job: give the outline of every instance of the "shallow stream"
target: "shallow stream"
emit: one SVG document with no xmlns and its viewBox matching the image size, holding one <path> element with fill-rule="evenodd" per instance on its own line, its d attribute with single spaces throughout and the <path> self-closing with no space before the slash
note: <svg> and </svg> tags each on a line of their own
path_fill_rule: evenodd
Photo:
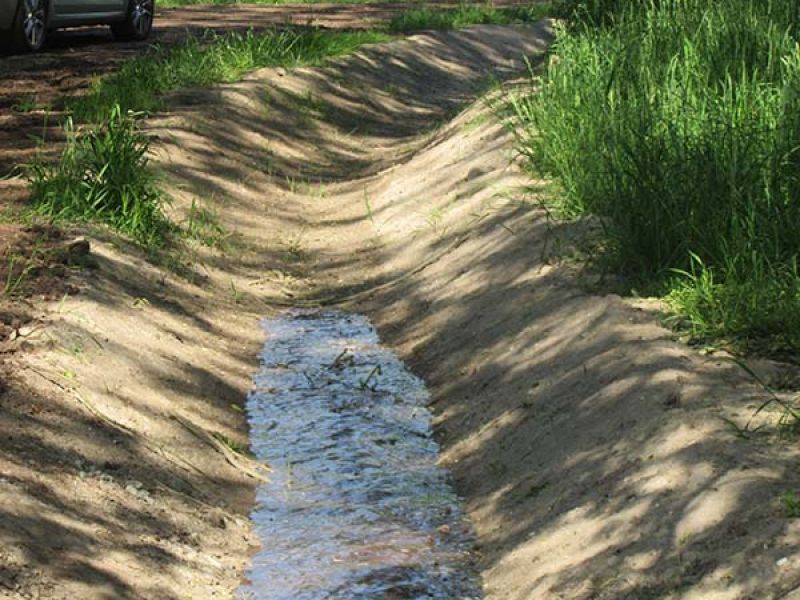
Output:
<svg viewBox="0 0 800 600">
<path fill-rule="evenodd" d="M 252 517 L 262 545 L 247 574 L 248 583 L 241 588 L 240 597 L 262 600 L 449 599 L 465 600 L 482 598 L 480 579 L 473 567 L 472 540 L 459 500 L 449 484 L 446 472 L 437 465 L 438 447 L 432 436 L 427 392 L 422 381 L 410 373 L 396 356 L 380 345 L 377 334 L 366 318 L 337 312 L 294 312 L 264 323 L 267 339 L 261 358 L 263 367 L 255 377 L 256 387 L 248 400 L 253 452 L 273 469 L 269 482 L 260 488 Z"/>
</svg>

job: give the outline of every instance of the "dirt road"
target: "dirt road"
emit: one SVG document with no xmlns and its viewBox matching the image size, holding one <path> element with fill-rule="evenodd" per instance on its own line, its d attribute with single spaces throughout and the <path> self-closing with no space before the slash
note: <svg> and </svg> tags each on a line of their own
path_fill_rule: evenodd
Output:
<svg viewBox="0 0 800 600">
<path fill-rule="evenodd" d="M 486 596 L 493 600 L 650 598 L 779 599 L 800 583 L 800 521 L 787 519 L 779 497 L 788 489 L 800 489 L 796 446 L 771 437 L 737 438 L 723 419 L 744 423 L 764 396 L 746 373 L 724 357 L 699 355 L 658 324 L 657 307 L 608 294 L 567 259 L 587 233 L 587 224 L 554 223 L 537 205 L 536 192 L 513 161 L 513 138 L 481 101 L 492 80 L 505 80 L 524 71 L 523 55 L 539 56 L 551 39 L 548 27 L 477 27 L 458 32 L 430 33 L 368 49 L 319 69 L 255 72 L 242 82 L 203 92 L 149 123 L 179 219 L 194 201 L 217 211 L 230 236 L 224 250 L 195 249 L 184 257 L 178 274 L 146 263 L 136 249 L 101 229 L 88 230 L 99 269 L 80 271 L 69 280 L 81 293 L 48 305 L 37 304 L 37 320 L 8 344 L 26 343 L 29 351 L 14 360 L 20 375 L 0 403 L 0 597 L 81 598 L 230 598 L 255 542 L 246 520 L 260 472 L 234 448 L 247 442 L 241 408 L 260 342 L 258 319 L 292 306 L 333 305 L 370 316 L 384 337 L 430 385 L 438 438 L 479 537 Z M 763 364 L 765 376 L 783 376 L 780 365 Z"/>
</svg>

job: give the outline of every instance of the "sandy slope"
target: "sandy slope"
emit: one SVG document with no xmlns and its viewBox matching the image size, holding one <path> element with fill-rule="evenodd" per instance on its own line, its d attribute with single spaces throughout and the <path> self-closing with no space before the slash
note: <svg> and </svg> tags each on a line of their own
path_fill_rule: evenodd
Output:
<svg viewBox="0 0 800 600">
<path fill-rule="evenodd" d="M 260 339 L 256 319 L 293 304 L 334 303 L 372 316 L 385 339 L 429 382 L 443 451 L 479 535 L 487 596 L 493 599 L 600 598 L 778 598 L 800 583 L 799 525 L 785 518 L 778 496 L 800 485 L 795 445 L 768 437 L 737 439 L 720 418 L 744 421 L 763 395 L 742 370 L 718 357 L 704 357 L 673 341 L 653 312 L 614 296 L 585 292 L 586 278 L 562 260 L 587 228 L 548 221 L 512 160 L 512 140 L 481 103 L 460 113 L 493 79 L 510 77 L 524 68 L 520 57 L 540 53 L 549 37 L 546 28 L 481 27 L 458 32 L 427 34 L 365 51 L 320 70 L 261 71 L 239 84 L 176 95 L 173 115 L 151 124 L 179 214 L 193 200 L 217 207 L 226 226 L 237 234 L 236 250 L 221 254 L 198 250 L 190 265 L 195 283 L 146 265 L 112 239 L 95 242 L 101 269 L 82 275 L 83 294 L 46 310 L 33 352 L 21 367 L 27 387 L 17 386 L 2 398 L 3 427 L 17 441 L 0 446 L 0 596 L 12 586 L 48 598 L 207 598 L 231 595 L 252 541 L 244 521 L 255 482 L 252 464 L 214 442 L 213 431 L 242 442 L 244 425 L 239 411 Z"/>
</svg>

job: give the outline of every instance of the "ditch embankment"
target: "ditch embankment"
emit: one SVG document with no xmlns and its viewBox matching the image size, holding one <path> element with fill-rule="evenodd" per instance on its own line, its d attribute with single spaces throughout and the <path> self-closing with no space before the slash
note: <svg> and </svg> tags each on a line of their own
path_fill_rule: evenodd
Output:
<svg viewBox="0 0 800 600">
<path fill-rule="evenodd" d="M 69 277 L 79 293 L 33 307 L 36 319 L 15 329 L 15 379 L 2 397 L 0 455 L 0 596 L 55 598 L 230 598 L 257 543 L 247 520 L 256 486 L 266 474 L 241 451 L 248 443 L 242 408 L 262 341 L 258 321 L 294 306 L 327 306 L 368 315 L 383 338 L 429 385 L 436 435 L 479 540 L 479 564 L 489 599 L 570 598 L 781 598 L 800 583 L 800 521 L 787 519 L 780 495 L 800 485 L 796 448 L 779 441 L 768 427 L 758 436 L 737 437 L 725 419 L 743 425 L 766 396 L 745 371 L 722 355 L 699 355 L 659 325 L 658 304 L 602 293 L 602 283 L 569 259 L 592 224 L 553 222 L 539 206 L 537 190 L 514 162 L 513 138 L 480 99 L 495 81 L 524 74 L 523 56 L 539 56 L 551 40 L 545 24 L 532 27 L 475 27 L 456 32 L 428 33 L 364 50 L 320 68 L 257 71 L 236 84 L 175 94 L 171 112 L 149 122 L 177 216 L 198 204 L 215 213 L 227 233 L 220 249 L 193 248 L 169 271 L 146 262 L 137 249 L 102 229 L 75 230 L 90 237 L 94 265 Z M 781 364 L 755 364 L 764 377 L 787 377 Z M 767 409 L 759 417 L 769 426 L 777 413 Z"/>
</svg>

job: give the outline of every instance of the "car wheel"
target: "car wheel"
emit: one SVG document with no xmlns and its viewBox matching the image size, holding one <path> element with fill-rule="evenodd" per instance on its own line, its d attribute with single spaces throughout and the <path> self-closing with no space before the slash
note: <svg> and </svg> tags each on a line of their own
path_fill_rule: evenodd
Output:
<svg viewBox="0 0 800 600">
<path fill-rule="evenodd" d="M 47 0 L 20 0 L 13 27 L 12 42 L 15 49 L 23 51 L 39 51 L 43 46 L 47 36 Z"/>
<path fill-rule="evenodd" d="M 128 41 L 139 41 L 147 39 L 152 29 L 154 12 L 154 0 L 130 0 L 125 21 L 111 25 L 112 32 L 117 39 Z"/>
</svg>

